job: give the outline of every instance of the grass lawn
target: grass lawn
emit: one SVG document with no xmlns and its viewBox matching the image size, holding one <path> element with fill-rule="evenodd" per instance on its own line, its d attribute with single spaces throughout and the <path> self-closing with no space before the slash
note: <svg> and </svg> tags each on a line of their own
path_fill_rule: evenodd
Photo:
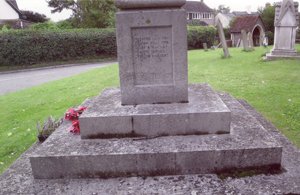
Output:
<svg viewBox="0 0 300 195">
<path fill-rule="evenodd" d="M 192 83 L 201 83 L 206 82 L 213 86 L 215 89 L 228 92 L 237 98 L 245 99 L 268 119 L 272 121 L 293 143 L 300 147 L 300 61 L 292 60 L 284 60 L 268 62 L 263 62 L 260 57 L 268 50 L 264 48 L 258 48 L 253 52 L 244 52 L 239 49 L 230 49 L 232 57 L 228 59 L 222 59 L 222 50 L 218 50 L 206 52 L 202 50 L 189 51 L 189 81 Z M 80 104 L 88 97 L 95 96 L 103 89 L 110 86 L 117 86 L 119 85 L 117 64 L 61 80 L 52 82 L 36 87 L 2 96 L 0 96 L 0 105 L 1 109 L 0 116 L 0 173 L 2 173 L 13 161 L 36 141 L 36 122 L 44 120 L 50 115 L 57 117 L 62 117 L 67 108 Z M 298 48 L 300 51 L 300 44 Z"/>
</svg>

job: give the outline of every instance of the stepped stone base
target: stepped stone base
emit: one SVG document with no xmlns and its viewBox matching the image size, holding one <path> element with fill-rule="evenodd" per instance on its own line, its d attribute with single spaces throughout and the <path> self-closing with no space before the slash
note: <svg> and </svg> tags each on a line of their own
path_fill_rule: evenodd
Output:
<svg viewBox="0 0 300 195">
<path fill-rule="evenodd" d="M 145 176 L 168 175 L 191 174 L 214 173 L 230 170 L 264 167 L 281 167 L 282 147 L 262 125 L 235 99 L 227 95 L 221 95 L 221 98 L 231 111 L 232 115 L 231 134 L 215 135 L 202 135 L 176 136 L 158 137 L 150 139 L 142 138 L 104 139 L 86 140 L 82 139 L 78 136 L 70 134 L 67 130 L 70 125 L 66 123 L 53 133 L 50 138 L 34 151 L 30 158 L 33 177 L 37 179 L 78 178 L 104 178 L 130 176 Z"/>
<path fill-rule="evenodd" d="M 81 136 L 83 139 L 96 138 L 131 137 L 152 136 L 185 135 L 222 134 L 230 134 L 231 113 L 219 96 L 213 91 L 209 85 L 189 85 L 189 103 L 153 104 L 145 104 L 133 106 L 131 105 L 121 106 L 121 94 L 119 89 L 106 89 L 100 96 L 96 97 L 94 101 L 82 115 L 80 119 Z"/>
<path fill-rule="evenodd" d="M 272 50 L 270 53 L 266 54 L 266 55 L 265 59 L 268 60 L 285 59 L 299 59 L 300 61 L 300 53 L 296 53 L 298 52 L 295 50 Z"/>
</svg>

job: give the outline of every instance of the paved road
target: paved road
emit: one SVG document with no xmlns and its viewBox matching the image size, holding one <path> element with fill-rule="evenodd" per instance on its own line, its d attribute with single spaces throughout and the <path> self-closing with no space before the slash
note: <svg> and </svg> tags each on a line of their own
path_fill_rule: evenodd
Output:
<svg viewBox="0 0 300 195">
<path fill-rule="evenodd" d="M 108 62 L 110 63 L 105 63 L 89 64 L 73 66 L 53 68 L 47 69 L 36 70 L 32 70 L 21 72 L 10 73 L 0 74 L 0 95 L 2 95 L 20 90 L 35 86 L 51 81 L 57 80 L 78 74 L 79 74 L 92 69 L 106 66 L 117 63 L 115 62 Z"/>
</svg>

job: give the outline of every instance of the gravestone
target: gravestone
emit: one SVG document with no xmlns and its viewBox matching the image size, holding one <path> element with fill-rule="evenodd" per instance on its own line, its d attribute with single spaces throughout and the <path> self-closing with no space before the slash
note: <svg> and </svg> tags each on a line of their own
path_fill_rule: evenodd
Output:
<svg viewBox="0 0 300 195">
<path fill-rule="evenodd" d="M 248 32 L 248 36 L 249 44 L 250 49 L 254 49 L 254 45 L 252 36 L 251 32 Z"/>
<path fill-rule="evenodd" d="M 204 51 L 208 51 L 208 48 L 207 43 L 203 43 L 203 47 Z"/>
<path fill-rule="evenodd" d="M 282 148 L 253 116 L 235 99 L 228 95 L 215 92 L 208 84 L 187 85 L 187 57 L 186 14 L 182 8 L 186 0 L 115 0 L 116 5 L 120 9 L 117 14 L 117 38 L 121 88 L 106 89 L 101 94 L 90 101 L 87 110 L 79 117 L 80 127 L 80 136 L 75 136 L 68 133 L 66 124 L 52 134 L 50 138 L 31 155 L 30 160 L 34 179 L 91 178 L 99 177 L 103 178 L 137 176 L 149 176 L 214 173 L 229 170 L 244 169 L 256 167 L 280 167 L 281 161 Z"/>
<path fill-rule="evenodd" d="M 224 56 L 226 58 L 230 57 L 229 51 L 228 49 L 227 42 L 225 37 L 224 30 L 222 24 L 219 19 L 218 19 L 216 23 L 216 25 L 217 27 L 220 40 L 221 43 L 223 48 Z"/>
<path fill-rule="evenodd" d="M 249 51 L 250 50 L 248 38 L 247 32 L 244 30 L 241 31 L 242 36 L 242 40 L 243 48 L 244 51 Z"/>
<path fill-rule="evenodd" d="M 263 46 L 266 47 L 269 45 L 269 40 L 267 36 L 265 36 L 263 42 Z"/>
<path fill-rule="evenodd" d="M 296 36 L 297 26 L 299 25 L 298 2 L 293 2 L 293 0 L 283 0 L 283 2 L 277 3 L 276 2 L 275 16 L 274 27 L 275 25 L 274 46 L 270 53 L 266 55 L 266 59 L 287 58 L 299 58 L 300 60 L 300 55 L 295 48 Z"/>
</svg>

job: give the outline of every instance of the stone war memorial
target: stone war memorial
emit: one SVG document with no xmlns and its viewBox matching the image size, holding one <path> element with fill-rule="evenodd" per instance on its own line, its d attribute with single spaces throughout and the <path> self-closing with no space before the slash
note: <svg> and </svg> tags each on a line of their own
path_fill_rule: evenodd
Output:
<svg viewBox="0 0 300 195">
<path fill-rule="evenodd" d="M 10 191 L 32 194 L 195 194 L 224 194 L 228 193 L 235 194 L 249 194 L 247 190 L 255 189 L 263 194 L 272 190 L 278 185 L 288 188 L 296 183 L 291 170 L 286 173 L 281 173 L 287 163 L 297 161 L 286 153 L 280 141 L 284 140 L 276 128 L 244 101 L 237 99 L 226 93 L 216 91 L 208 84 L 188 84 L 188 73 L 186 13 L 182 7 L 186 1 L 182 0 L 163 1 L 159 0 L 116 0 L 115 3 L 119 10 L 116 15 L 116 26 L 120 84 L 120 88 L 107 88 L 96 97 L 86 100 L 82 105 L 88 107 L 80 117 L 80 135 L 73 135 L 67 131 L 71 124 L 66 121 L 42 144 L 33 148 L 21 158 L 26 160 L 18 162 L 7 172 L 5 182 L 0 181 L 0 188 Z M 254 173 L 255 176 L 244 179 L 221 179 L 217 176 L 238 171 L 244 173 Z M 257 175 L 264 172 L 267 175 Z M 292 180 L 289 184 L 283 183 Z"/>
<path fill-rule="evenodd" d="M 121 10 L 116 14 L 118 55 L 120 79 L 120 88 L 113 88 L 105 90 L 89 104 L 88 108 L 80 118 L 81 137 L 73 137 L 65 135 L 61 132 L 56 132 L 30 159 L 33 175 L 37 179 L 82 178 L 105 178 L 135 176 L 149 176 L 215 173 L 230 170 L 273 167 L 280 168 L 281 164 L 282 148 L 254 118 L 231 96 L 218 94 L 207 84 L 198 84 L 188 85 L 187 46 L 186 13 L 181 7 L 185 4 L 185 0 L 164 1 L 158 0 L 116 0 L 116 6 Z M 61 145 L 60 149 L 54 148 L 53 144 Z"/>
<path fill-rule="evenodd" d="M 300 53 L 297 53 L 295 46 L 296 40 L 297 28 L 299 24 L 299 15 L 298 11 L 299 3 L 292 0 L 283 0 L 283 2 L 276 3 L 275 15 L 275 19 L 274 23 L 275 29 L 274 46 L 270 53 L 266 54 L 266 59 L 269 60 L 281 58 L 300 59 Z"/>
</svg>

